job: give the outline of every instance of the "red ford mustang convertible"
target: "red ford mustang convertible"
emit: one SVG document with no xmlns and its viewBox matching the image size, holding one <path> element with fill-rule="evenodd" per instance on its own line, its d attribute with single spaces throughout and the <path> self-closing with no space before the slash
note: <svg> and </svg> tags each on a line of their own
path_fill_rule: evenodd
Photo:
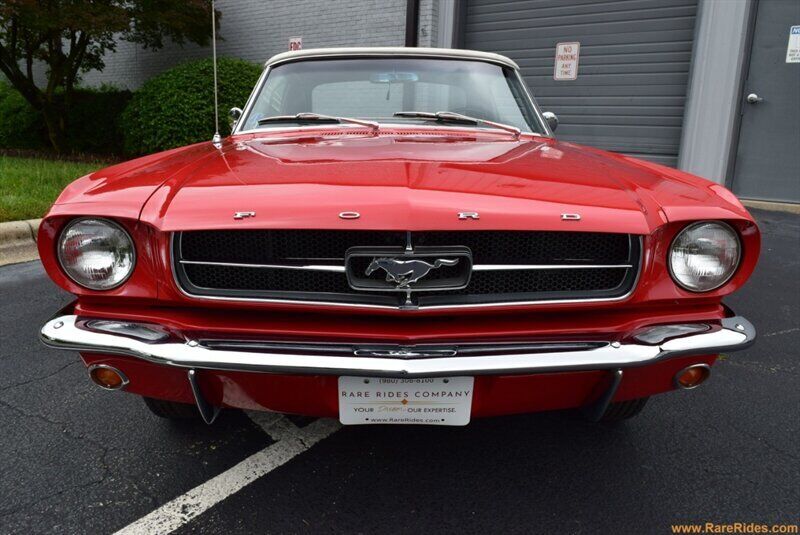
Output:
<svg viewBox="0 0 800 535">
<path fill-rule="evenodd" d="M 754 326 L 722 304 L 722 298 L 740 287 L 754 271 L 761 239 L 752 217 L 725 187 L 660 165 L 555 139 L 556 115 L 538 110 L 513 61 L 495 54 L 441 49 L 314 49 L 272 57 L 244 109 L 231 110 L 235 123 L 231 137 L 155 154 L 97 171 L 68 185 L 44 219 L 39 234 L 40 257 L 51 279 L 78 299 L 45 324 L 40 335 L 48 346 L 79 351 L 92 380 L 103 388 L 139 394 L 155 414 L 169 418 L 201 417 L 210 424 L 224 407 L 339 418 L 343 424 L 467 424 L 471 418 L 557 409 L 578 409 L 592 421 L 618 421 L 639 414 L 649 396 L 675 389 L 693 389 L 707 380 L 717 355 L 745 348 L 755 341 Z"/>
</svg>

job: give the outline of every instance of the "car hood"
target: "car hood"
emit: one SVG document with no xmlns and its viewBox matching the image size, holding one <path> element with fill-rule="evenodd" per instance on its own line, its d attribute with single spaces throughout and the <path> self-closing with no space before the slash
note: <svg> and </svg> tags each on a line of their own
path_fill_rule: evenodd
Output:
<svg viewBox="0 0 800 535">
<path fill-rule="evenodd" d="M 106 195 L 127 195 L 128 204 L 141 208 L 140 219 L 162 230 L 272 228 L 498 230 L 574 230 L 647 234 L 667 221 L 697 218 L 747 218 L 746 212 L 727 189 L 666 167 L 547 138 L 523 136 L 520 140 L 506 135 L 430 131 L 353 135 L 321 131 L 256 137 L 248 136 L 229 138 L 219 151 L 207 142 L 156 160 L 157 171 L 141 165 L 136 178 L 126 174 L 73 197 L 70 202 L 99 201 Z M 358 212 L 358 219 L 341 219 L 341 212 Z M 255 212 L 253 217 L 234 219 L 235 212 Z M 461 212 L 476 213 L 478 218 L 459 219 Z"/>
</svg>

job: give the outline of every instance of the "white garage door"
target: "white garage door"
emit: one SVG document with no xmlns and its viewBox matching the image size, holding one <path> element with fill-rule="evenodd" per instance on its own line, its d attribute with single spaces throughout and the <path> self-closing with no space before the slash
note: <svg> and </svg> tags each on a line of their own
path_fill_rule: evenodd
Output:
<svg viewBox="0 0 800 535">
<path fill-rule="evenodd" d="M 563 139 L 630 154 L 673 166 L 677 160 L 694 33 L 697 0 L 466 0 L 462 41 L 465 48 L 501 53 L 515 60 L 520 66 L 523 76 L 543 109 L 555 112 L 561 120 L 557 135 Z M 553 78 L 556 43 L 580 41 L 580 57 L 577 80 L 556 82 Z"/>
</svg>

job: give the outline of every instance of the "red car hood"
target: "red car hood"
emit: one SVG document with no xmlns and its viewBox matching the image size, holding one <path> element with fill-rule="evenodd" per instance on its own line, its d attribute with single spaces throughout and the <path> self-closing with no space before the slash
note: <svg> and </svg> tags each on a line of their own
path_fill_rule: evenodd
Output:
<svg viewBox="0 0 800 535">
<path fill-rule="evenodd" d="M 375 137 L 327 132 L 285 134 L 258 138 L 247 136 L 229 139 L 220 151 L 206 143 L 180 150 L 171 155 L 83 190 L 78 185 L 58 203 L 119 203 L 131 211 L 141 209 L 141 219 L 165 231 L 211 228 L 243 228 L 422 229 L 575 230 L 647 234 L 667 221 L 699 218 L 746 219 L 747 213 L 730 192 L 717 185 L 676 170 L 593 149 L 533 136 L 516 140 L 504 135 L 477 135 L 473 132 L 394 132 Z M 480 219 L 459 220 L 459 212 L 478 212 Z M 234 212 L 255 212 L 255 217 L 235 221 Z M 359 219 L 342 220 L 340 212 L 359 212 Z M 564 213 L 581 215 L 579 221 L 563 221 Z"/>
</svg>

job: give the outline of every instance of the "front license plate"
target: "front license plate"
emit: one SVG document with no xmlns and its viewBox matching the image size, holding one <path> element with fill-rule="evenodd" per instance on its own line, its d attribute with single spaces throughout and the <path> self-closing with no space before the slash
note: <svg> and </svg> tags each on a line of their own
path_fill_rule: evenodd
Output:
<svg viewBox="0 0 800 535">
<path fill-rule="evenodd" d="M 367 424 L 413 424 L 462 426 L 468 424 L 470 420 L 474 377 L 464 377 L 404 379 L 342 376 L 338 379 L 339 391 L 339 414 L 341 423 L 346 425 Z"/>
</svg>

